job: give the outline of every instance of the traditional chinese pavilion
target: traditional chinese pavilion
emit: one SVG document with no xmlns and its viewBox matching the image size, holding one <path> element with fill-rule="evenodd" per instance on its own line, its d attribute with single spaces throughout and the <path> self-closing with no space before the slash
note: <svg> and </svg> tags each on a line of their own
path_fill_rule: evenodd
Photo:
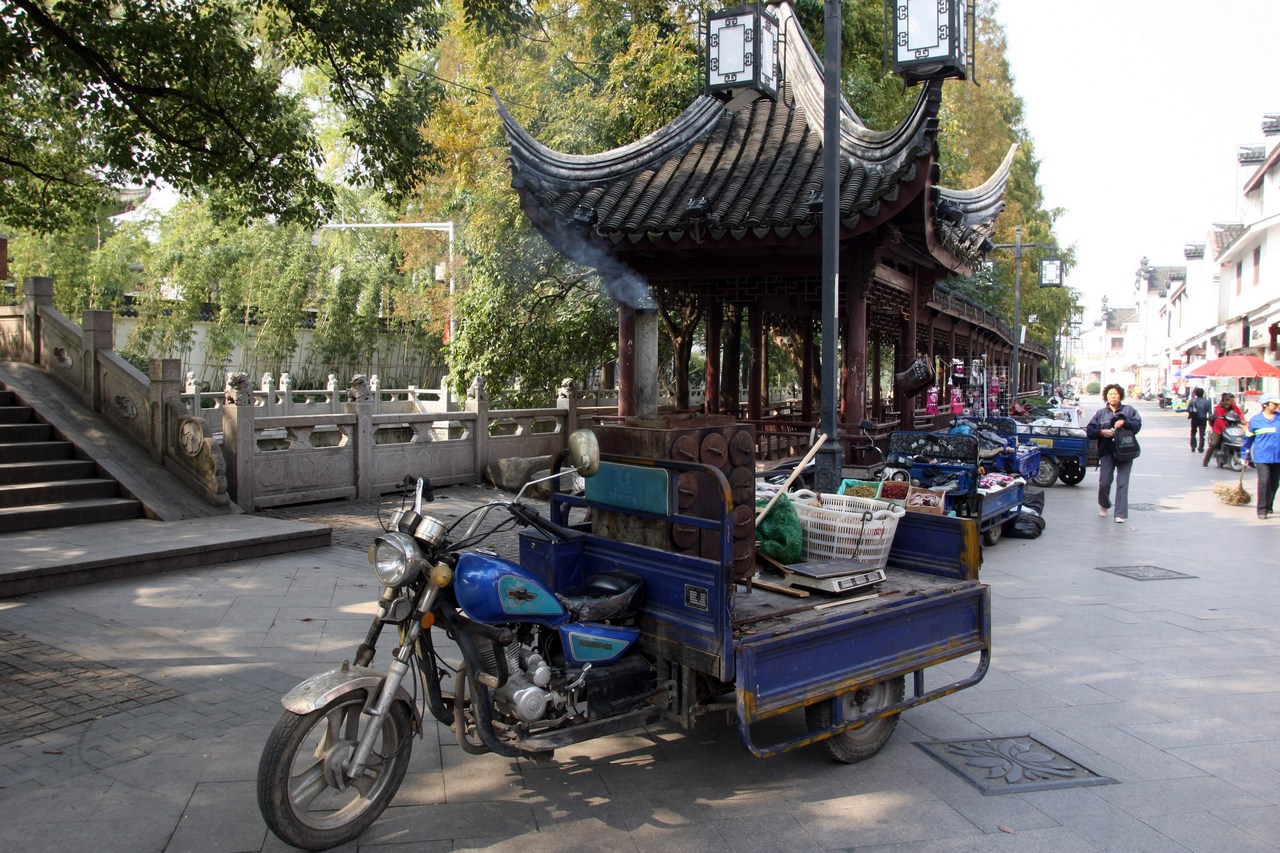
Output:
<svg viewBox="0 0 1280 853">
<path fill-rule="evenodd" d="M 585 156 L 560 153 L 537 142 L 498 104 L 510 145 L 513 184 L 529 219 L 560 252 L 599 271 L 619 303 L 621 414 L 643 413 L 651 376 L 632 357 L 637 322 L 644 324 L 648 291 L 664 306 L 697 306 L 706 322 L 706 412 L 738 411 L 737 319 L 745 315 L 752 353 L 745 399 L 747 420 L 759 419 L 768 408 L 764 341 L 769 333 L 791 333 L 803 348 L 806 380 L 814 376 L 821 304 L 823 72 L 821 62 L 787 1 L 768 7 L 776 21 L 776 97 L 752 84 L 700 96 L 662 129 L 621 148 Z M 983 260 L 1013 162 L 1013 149 L 989 180 L 970 190 L 939 186 L 937 133 L 942 81 L 924 82 L 914 108 L 896 127 L 883 132 L 868 128 L 848 103 L 841 99 L 839 250 L 841 377 L 840 422 L 855 425 L 865 418 L 906 430 L 927 425 L 915 397 L 874 378 L 901 371 L 922 355 L 933 365 L 985 356 L 990 364 L 1007 366 L 1013 349 L 1010 328 L 1000 319 L 950 294 L 937 283 L 952 274 L 971 274 Z M 1022 349 L 1024 386 L 1030 388 L 1041 353 L 1033 346 Z M 800 419 L 813 420 L 812 382 L 804 381 Z"/>
</svg>

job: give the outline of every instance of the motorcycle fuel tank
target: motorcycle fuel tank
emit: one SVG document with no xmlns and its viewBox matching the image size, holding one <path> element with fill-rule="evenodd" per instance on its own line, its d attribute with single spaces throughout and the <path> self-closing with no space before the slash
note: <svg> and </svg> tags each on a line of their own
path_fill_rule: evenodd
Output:
<svg viewBox="0 0 1280 853">
<path fill-rule="evenodd" d="M 455 595 L 466 616 L 484 623 L 530 622 L 554 628 L 567 621 L 568 615 L 555 596 L 533 576 L 517 565 L 494 555 L 466 551 L 459 559 L 454 578 Z"/>
</svg>

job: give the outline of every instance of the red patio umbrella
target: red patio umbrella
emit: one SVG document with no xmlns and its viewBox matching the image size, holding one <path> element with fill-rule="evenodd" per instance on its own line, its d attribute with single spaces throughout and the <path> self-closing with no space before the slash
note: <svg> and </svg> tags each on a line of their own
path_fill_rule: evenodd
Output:
<svg viewBox="0 0 1280 853">
<path fill-rule="evenodd" d="M 1191 376 L 1204 378 L 1211 377 L 1253 378 L 1272 377 L 1280 377 L 1280 369 L 1260 358 L 1250 355 L 1230 355 L 1206 362 L 1195 369 Z"/>
</svg>

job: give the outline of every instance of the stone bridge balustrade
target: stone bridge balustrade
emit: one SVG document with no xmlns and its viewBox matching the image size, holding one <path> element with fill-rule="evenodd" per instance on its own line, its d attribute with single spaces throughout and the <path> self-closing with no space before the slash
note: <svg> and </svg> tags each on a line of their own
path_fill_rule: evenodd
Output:
<svg viewBox="0 0 1280 853">
<path fill-rule="evenodd" d="M 23 360 L 41 367 L 79 398 L 80 402 L 148 450 L 152 457 L 213 506 L 228 504 L 224 456 L 203 419 L 193 418 L 181 398 L 182 379 L 181 362 L 176 359 L 153 359 L 145 375 L 113 350 L 113 317 L 110 311 L 85 311 L 79 326 L 54 308 L 52 278 L 30 277 L 24 279 Z"/>
</svg>

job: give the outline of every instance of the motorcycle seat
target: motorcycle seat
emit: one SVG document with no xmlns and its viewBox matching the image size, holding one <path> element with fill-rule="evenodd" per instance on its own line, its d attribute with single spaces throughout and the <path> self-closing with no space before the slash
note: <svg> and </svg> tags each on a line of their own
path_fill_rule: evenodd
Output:
<svg viewBox="0 0 1280 853">
<path fill-rule="evenodd" d="M 590 576 L 582 582 L 564 591 L 559 597 L 562 604 L 576 621 L 587 622 L 597 622 L 626 619 L 635 616 L 643 603 L 644 583 L 640 576 L 620 569 L 609 569 Z"/>
</svg>

